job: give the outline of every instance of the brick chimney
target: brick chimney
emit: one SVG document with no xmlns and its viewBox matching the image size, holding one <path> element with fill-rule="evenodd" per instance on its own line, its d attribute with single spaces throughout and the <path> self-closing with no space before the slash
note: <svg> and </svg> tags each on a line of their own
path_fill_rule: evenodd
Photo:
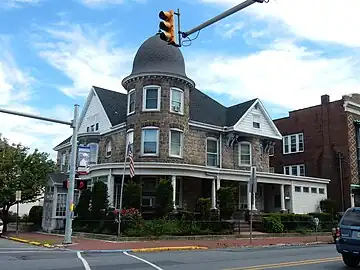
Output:
<svg viewBox="0 0 360 270">
<path fill-rule="evenodd" d="M 329 103 L 330 102 L 330 98 L 328 94 L 325 94 L 321 96 L 321 105 L 324 105 Z"/>
</svg>

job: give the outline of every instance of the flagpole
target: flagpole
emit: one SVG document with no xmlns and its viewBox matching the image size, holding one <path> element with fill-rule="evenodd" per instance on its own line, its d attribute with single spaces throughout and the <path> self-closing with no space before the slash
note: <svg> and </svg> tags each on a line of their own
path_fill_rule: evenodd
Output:
<svg viewBox="0 0 360 270">
<path fill-rule="evenodd" d="M 125 158 L 124 163 L 122 179 L 121 183 L 120 196 L 119 208 L 118 225 L 118 237 L 120 237 L 121 233 L 121 219 L 122 203 L 123 191 L 124 181 L 126 169 L 126 164 L 128 152 L 128 146 L 126 146 Z"/>
</svg>

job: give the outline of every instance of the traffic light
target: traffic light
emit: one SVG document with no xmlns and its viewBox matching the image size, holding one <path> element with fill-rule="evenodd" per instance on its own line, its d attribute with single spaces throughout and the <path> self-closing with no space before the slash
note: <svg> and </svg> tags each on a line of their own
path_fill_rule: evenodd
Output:
<svg viewBox="0 0 360 270">
<path fill-rule="evenodd" d="M 86 180 L 78 179 L 76 181 L 76 189 L 81 190 L 87 189 L 87 182 Z"/>
<path fill-rule="evenodd" d="M 160 22 L 159 27 L 162 31 L 160 35 L 160 38 L 170 44 L 176 44 L 175 35 L 175 30 L 174 15 L 174 11 L 172 10 L 168 11 L 161 11 L 159 14 L 159 18 L 163 20 L 163 21 Z"/>
</svg>

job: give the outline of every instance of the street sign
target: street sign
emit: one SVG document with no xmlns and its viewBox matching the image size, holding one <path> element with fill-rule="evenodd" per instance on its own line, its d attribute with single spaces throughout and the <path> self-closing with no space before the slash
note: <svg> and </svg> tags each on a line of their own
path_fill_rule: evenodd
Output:
<svg viewBox="0 0 360 270">
<path fill-rule="evenodd" d="M 16 194 L 16 201 L 21 201 L 21 190 L 17 190 L 15 196 Z"/>
<path fill-rule="evenodd" d="M 314 222 L 316 226 L 317 228 L 319 224 L 319 218 L 315 217 L 314 220 Z"/>
</svg>

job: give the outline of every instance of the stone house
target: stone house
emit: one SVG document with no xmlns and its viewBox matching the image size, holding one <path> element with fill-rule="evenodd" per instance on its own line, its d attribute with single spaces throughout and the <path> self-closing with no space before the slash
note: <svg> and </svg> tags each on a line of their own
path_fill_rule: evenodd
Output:
<svg viewBox="0 0 360 270">
<path fill-rule="evenodd" d="M 173 199 L 175 208 L 193 209 L 199 197 L 211 197 L 212 207 L 216 208 L 216 190 L 230 182 L 236 182 L 238 189 L 237 205 L 240 213 L 251 207 L 248 186 L 251 166 L 256 166 L 258 187 L 254 209 L 266 212 L 286 210 L 297 213 L 317 212 L 319 201 L 327 196 L 327 179 L 275 174 L 269 170 L 269 154 L 275 142 L 283 139 L 259 98 L 229 107 L 225 107 L 196 88 L 195 82 L 186 76 L 184 58 L 179 48 L 167 45 L 156 35 L 146 40 L 139 48 L 134 59 L 132 73 L 122 81 L 126 94 L 93 86 L 80 115 L 79 130 L 79 144 L 91 146 L 89 174 L 80 177 L 89 181 L 89 187 L 95 181 L 105 181 L 108 186 L 110 202 L 116 209 L 119 205 L 120 185 L 123 171 L 126 145 L 130 144 L 133 150 L 135 165 L 135 181 L 139 181 L 143 187 L 142 210 L 150 209 L 155 203 L 155 189 L 157 181 L 162 177 L 170 177 L 174 188 Z M 62 172 L 67 174 L 68 168 L 70 137 L 54 148 L 58 153 L 58 163 Z M 294 193 L 297 188 L 302 186 L 318 190 L 316 194 L 300 194 Z M 124 171 L 129 174 L 129 166 Z"/>
<path fill-rule="evenodd" d="M 352 206 L 360 206 L 360 185 L 359 181 L 360 159 L 360 94 L 352 94 L 350 95 L 344 95 L 340 100 L 331 101 L 329 95 L 321 95 L 321 104 L 314 106 L 288 112 L 290 116 L 274 120 L 274 123 L 283 135 L 283 139 L 282 143 L 276 143 L 274 154 L 270 159 L 270 163 L 276 173 L 283 173 L 289 175 L 297 175 L 311 177 L 317 177 L 331 179 L 328 189 L 328 197 L 338 202 L 338 211 L 343 211 Z"/>
</svg>

